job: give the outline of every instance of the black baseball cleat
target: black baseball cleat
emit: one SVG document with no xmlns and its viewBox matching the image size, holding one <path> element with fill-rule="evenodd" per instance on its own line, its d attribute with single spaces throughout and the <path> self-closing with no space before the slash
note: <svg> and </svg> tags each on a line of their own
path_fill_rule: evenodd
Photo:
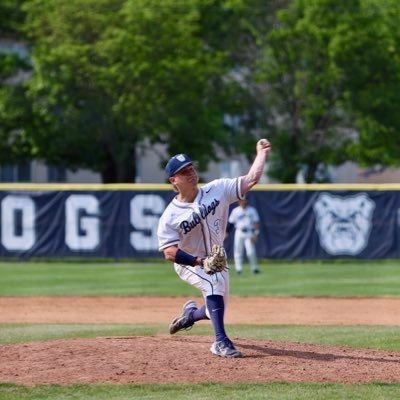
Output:
<svg viewBox="0 0 400 400">
<path fill-rule="evenodd" d="M 256 269 L 252 272 L 255 274 L 259 274 L 260 272 L 260 270 Z"/>
<path fill-rule="evenodd" d="M 169 333 L 174 334 L 181 330 L 190 330 L 194 324 L 194 321 L 192 321 L 191 317 L 194 311 L 198 309 L 196 302 L 191 299 L 184 304 L 183 309 L 183 313 L 179 316 L 175 318 L 169 327 Z"/>
</svg>

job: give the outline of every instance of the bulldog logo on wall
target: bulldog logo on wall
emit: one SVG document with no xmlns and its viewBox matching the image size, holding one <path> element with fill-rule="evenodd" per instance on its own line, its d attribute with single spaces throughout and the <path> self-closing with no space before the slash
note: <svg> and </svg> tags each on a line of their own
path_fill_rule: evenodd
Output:
<svg viewBox="0 0 400 400">
<path fill-rule="evenodd" d="M 354 196 L 342 197 L 334 196 L 328 193 L 321 193 L 313 207 L 316 219 L 316 228 L 319 238 L 321 247 L 329 254 L 334 255 L 357 255 L 367 246 L 370 233 L 372 226 L 372 215 L 376 204 L 364 193 L 358 194 Z"/>
</svg>

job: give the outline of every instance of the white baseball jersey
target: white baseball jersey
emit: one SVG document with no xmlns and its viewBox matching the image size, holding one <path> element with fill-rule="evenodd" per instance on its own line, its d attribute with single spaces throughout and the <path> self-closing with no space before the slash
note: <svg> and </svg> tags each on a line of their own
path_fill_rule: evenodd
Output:
<svg viewBox="0 0 400 400">
<path fill-rule="evenodd" d="M 158 231 L 159 251 L 174 245 L 179 245 L 180 249 L 194 256 L 205 257 L 210 254 L 213 244 L 223 244 L 229 213 L 229 205 L 241 198 L 240 187 L 241 178 L 234 179 L 217 179 L 199 188 L 198 193 L 193 203 L 184 203 L 174 198 L 165 210 L 159 221 Z M 202 291 L 203 296 L 218 295 L 223 295 L 226 308 L 229 292 L 229 274 L 227 270 L 210 275 L 206 274 L 200 265 L 193 267 L 174 263 L 174 269 L 181 279 Z M 210 313 L 207 308 L 206 314 L 210 319 Z"/>
<path fill-rule="evenodd" d="M 254 225 L 260 221 L 259 215 L 257 211 L 254 207 L 248 206 L 244 208 L 239 206 L 233 209 L 229 217 L 229 223 L 234 224 L 237 231 L 241 232 L 246 237 L 251 237 L 254 231 Z"/>
<path fill-rule="evenodd" d="M 184 203 L 174 198 L 166 208 L 159 221 L 158 231 L 159 247 L 160 251 L 173 245 L 179 245 L 180 249 L 194 256 L 205 257 L 210 253 L 213 244 L 223 245 L 228 218 L 230 204 L 243 198 L 240 192 L 240 178 L 233 179 L 217 179 L 199 188 L 198 193 L 193 203 Z"/>
</svg>

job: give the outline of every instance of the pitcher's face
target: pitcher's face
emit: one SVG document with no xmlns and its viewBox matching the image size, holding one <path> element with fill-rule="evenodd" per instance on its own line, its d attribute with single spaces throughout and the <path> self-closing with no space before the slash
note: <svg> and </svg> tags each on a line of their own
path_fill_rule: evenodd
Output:
<svg viewBox="0 0 400 400">
<path fill-rule="evenodd" d="M 195 185 L 197 185 L 199 178 L 196 170 L 192 164 L 190 164 L 178 172 L 173 176 L 170 178 L 170 182 L 174 185 L 179 188 L 181 187 L 185 187 Z"/>
</svg>

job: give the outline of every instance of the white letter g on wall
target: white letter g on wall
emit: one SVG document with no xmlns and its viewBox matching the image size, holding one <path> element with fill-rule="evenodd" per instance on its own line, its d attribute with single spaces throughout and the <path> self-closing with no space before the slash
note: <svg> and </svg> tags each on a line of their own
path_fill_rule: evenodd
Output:
<svg viewBox="0 0 400 400">
<path fill-rule="evenodd" d="M 66 220 L 65 233 L 65 241 L 68 247 L 72 250 L 93 250 L 100 244 L 100 227 L 98 215 L 99 213 L 99 203 L 97 197 L 90 195 L 72 195 L 67 198 L 65 205 L 65 216 Z"/>
</svg>

